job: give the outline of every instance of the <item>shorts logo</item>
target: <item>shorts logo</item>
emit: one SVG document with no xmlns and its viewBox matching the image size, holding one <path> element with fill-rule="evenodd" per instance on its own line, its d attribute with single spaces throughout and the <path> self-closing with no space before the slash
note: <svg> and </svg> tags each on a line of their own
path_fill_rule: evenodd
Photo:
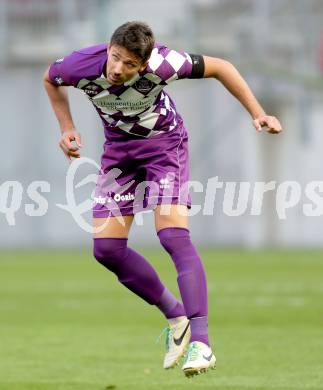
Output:
<svg viewBox="0 0 323 390">
<path fill-rule="evenodd" d="M 94 199 L 93 203 L 100 204 L 105 204 L 106 202 L 106 198 L 101 196 L 101 195 L 97 197 L 94 197 Z"/>
<path fill-rule="evenodd" d="M 139 92 L 148 93 L 153 88 L 154 84 L 150 80 L 146 79 L 140 79 L 135 83 L 135 87 Z"/>
<path fill-rule="evenodd" d="M 131 200 L 134 200 L 135 198 L 134 194 L 129 193 L 125 195 L 121 195 L 117 193 L 113 196 L 113 200 L 116 202 Z"/>
<path fill-rule="evenodd" d="M 108 203 L 112 203 L 112 201 L 116 202 L 117 203 L 121 201 L 126 201 L 133 200 L 135 199 L 135 195 L 131 193 L 130 193 L 123 195 L 117 193 L 112 196 L 112 195 L 107 196 L 109 197 L 102 197 L 100 194 L 98 197 L 94 197 L 94 199 L 93 203 L 100 204 L 104 205 L 104 204 Z"/>
<path fill-rule="evenodd" d="M 159 183 L 160 182 L 159 188 L 160 187 L 162 189 L 169 189 L 170 187 L 170 183 L 168 179 L 166 178 L 162 178 L 164 179 L 160 179 Z"/>
</svg>

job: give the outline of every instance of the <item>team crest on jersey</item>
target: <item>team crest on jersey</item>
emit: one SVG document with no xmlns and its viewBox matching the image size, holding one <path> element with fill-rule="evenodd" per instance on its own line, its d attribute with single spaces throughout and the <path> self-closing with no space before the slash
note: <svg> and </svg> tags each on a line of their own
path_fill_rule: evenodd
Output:
<svg viewBox="0 0 323 390">
<path fill-rule="evenodd" d="M 154 86 L 153 82 L 147 79 L 139 79 L 135 84 L 135 88 L 140 92 L 145 93 L 149 93 L 147 92 L 151 91 Z"/>
<path fill-rule="evenodd" d="M 84 87 L 84 89 L 85 93 L 90 96 L 94 96 L 100 93 L 103 89 L 99 85 L 93 84 L 89 84 Z"/>
</svg>

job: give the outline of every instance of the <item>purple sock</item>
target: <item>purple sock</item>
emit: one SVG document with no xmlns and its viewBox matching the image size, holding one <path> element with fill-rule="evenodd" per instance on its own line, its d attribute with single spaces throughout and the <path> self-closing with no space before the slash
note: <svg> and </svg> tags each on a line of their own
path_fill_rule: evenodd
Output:
<svg viewBox="0 0 323 390">
<path fill-rule="evenodd" d="M 127 247 L 127 238 L 94 238 L 94 256 L 101 264 L 114 273 L 115 273 L 119 281 L 130 290 L 143 299 L 148 303 L 152 305 L 157 305 L 160 301 L 162 294 L 165 289 L 153 267 L 139 254 L 130 248 Z"/>
<path fill-rule="evenodd" d="M 190 340 L 191 342 L 196 341 L 200 341 L 208 345 L 209 345 L 208 332 L 208 320 L 207 316 L 203 316 L 205 317 L 199 317 L 191 318 L 190 321 L 190 325 L 191 333 L 192 335 Z"/>
<path fill-rule="evenodd" d="M 182 316 L 186 316 L 185 310 L 183 306 L 166 287 L 164 291 L 162 294 L 160 301 L 157 305 L 157 306 L 164 314 L 167 319 L 175 318 L 178 317 Z"/>
<path fill-rule="evenodd" d="M 185 311 L 183 306 L 161 282 L 154 268 L 139 254 L 127 246 L 127 239 L 123 238 L 96 238 L 94 241 L 94 256 L 102 265 L 117 275 L 119 281 L 130 290 L 150 304 L 155 305 L 162 311 L 166 318 L 173 318 L 184 315 L 185 317 Z"/>
<path fill-rule="evenodd" d="M 200 258 L 196 250 L 191 241 L 188 229 L 180 228 L 164 228 L 158 232 L 160 242 L 173 259 L 178 275 L 177 279 L 182 299 L 186 314 L 189 319 L 200 317 L 206 318 L 206 321 L 193 321 L 193 324 L 197 323 L 199 326 L 193 325 L 193 329 L 191 328 L 192 335 L 191 340 L 205 342 L 207 338 L 207 317 L 208 313 L 207 284 L 204 268 Z"/>
</svg>

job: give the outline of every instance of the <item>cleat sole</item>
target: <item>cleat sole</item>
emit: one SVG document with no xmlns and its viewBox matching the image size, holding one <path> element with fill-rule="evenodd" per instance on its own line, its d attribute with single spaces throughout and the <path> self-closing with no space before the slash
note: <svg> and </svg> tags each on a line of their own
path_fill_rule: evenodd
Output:
<svg viewBox="0 0 323 390">
<path fill-rule="evenodd" d="M 190 378 L 194 376 L 201 375 L 199 374 L 207 373 L 210 369 L 215 370 L 216 368 L 215 364 L 214 366 L 210 367 L 197 369 L 198 368 L 188 368 L 183 370 L 184 373 L 186 377 Z"/>
</svg>

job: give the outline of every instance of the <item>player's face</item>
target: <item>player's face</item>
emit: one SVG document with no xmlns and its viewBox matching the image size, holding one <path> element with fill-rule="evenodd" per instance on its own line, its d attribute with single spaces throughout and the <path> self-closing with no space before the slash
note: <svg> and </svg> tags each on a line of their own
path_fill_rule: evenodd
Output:
<svg viewBox="0 0 323 390">
<path fill-rule="evenodd" d="M 108 47 L 108 59 L 106 69 L 107 78 L 110 84 L 116 85 L 120 85 L 128 81 L 135 76 L 136 73 L 144 70 L 148 62 L 143 63 L 141 59 L 125 48 L 118 45 L 114 44 Z"/>
</svg>

